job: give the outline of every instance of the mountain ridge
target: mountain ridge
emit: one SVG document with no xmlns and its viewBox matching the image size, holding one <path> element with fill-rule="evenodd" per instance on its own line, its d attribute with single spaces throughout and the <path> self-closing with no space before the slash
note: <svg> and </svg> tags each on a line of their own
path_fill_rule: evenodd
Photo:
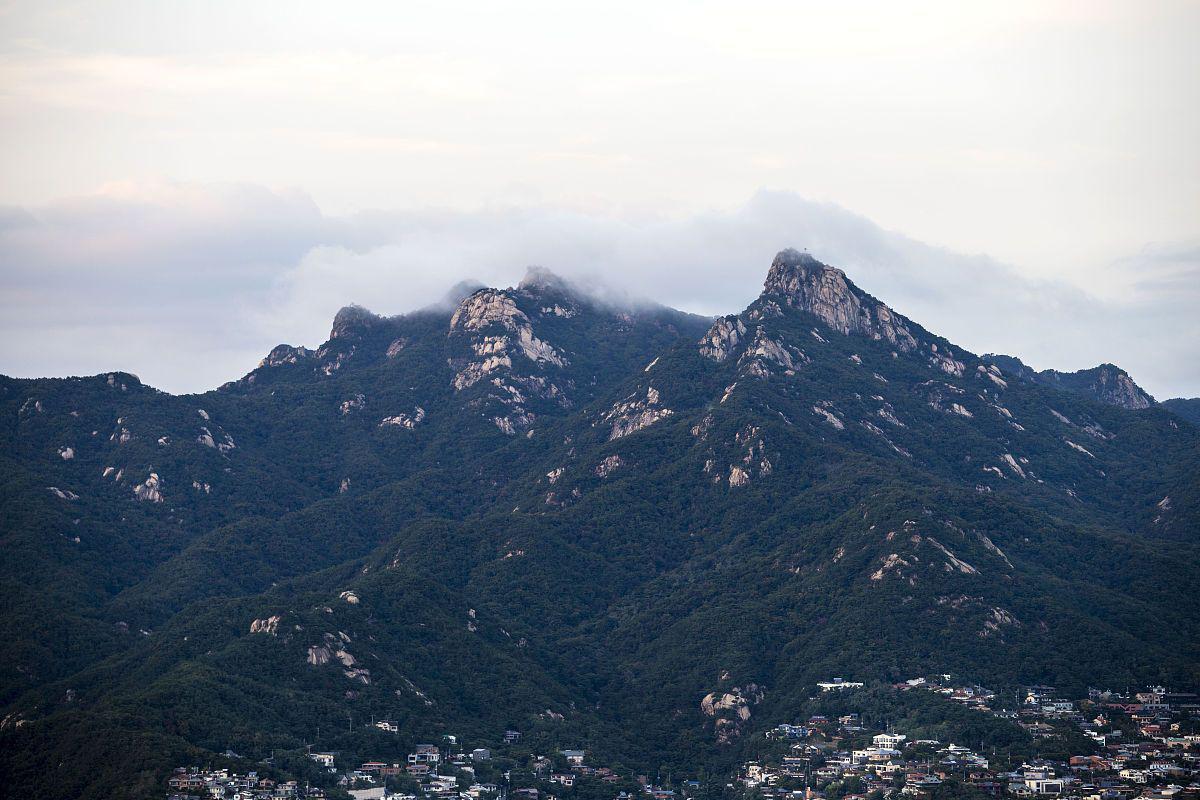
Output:
<svg viewBox="0 0 1200 800">
<path fill-rule="evenodd" d="M 370 756 L 368 740 L 332 730 L 328 719 L 379 712 L 400 720 L 406 741 L 457 730 L 485 740 L 514 725 L 547 743 L 578 743 L 635 768 L 726 766 L 768 725 L 787 719 L 830 674 L 893 681 L 923 671 L 954 671 L 987 682 L 1197 681 L 1200 432 L 1156 405 L 1131 411 L 1021 375 L 957 347 L 860 290 L 843 272 L 793 250 L 773 261 L 761 296 L 741 312 L 712 320 L 657 306 L 618 307 L 571 293 L 541 272 L 524 288 L 476 288 L 453 304 L 385 318 L 357 308 L 337 315 L 328 341 L 315 350 L 280 345 L 244 378 L 202 395 L 169 396 L 122 377 L 0 382 L 4 533 L 7 648 L 0 767 L 49 796 L 108 796 L 116 784 L 85 785 L 50 766 L 98 731 L 142 762 L 149 780 L 183 752 L 260 754 L 310 743 Z M 718 709 L 711 696 L 736 698 Z"/>
</svg>

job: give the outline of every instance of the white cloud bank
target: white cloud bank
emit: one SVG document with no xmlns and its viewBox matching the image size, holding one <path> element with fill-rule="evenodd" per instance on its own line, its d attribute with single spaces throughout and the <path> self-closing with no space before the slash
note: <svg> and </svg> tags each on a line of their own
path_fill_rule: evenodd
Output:
<svg viewBox="0 0 1200 800">
<path fill-rule="evenodd" d="M 975 352 L 1009 352 L 1040 368 L 1078 369 L 1109 360 L 1129 370 L 1144 387 L 1159 397 L 1200 395 L 1200 242 L 1155 244 L 1096 267 L 1085 286 L 1032 279 L 988 257 L 959 254 L 892 233 L 845 209 L 781 192 L 760 192 L 741 207 L 674 218 L 632 218 L 531 207 L 449 212 L 430 210 L 327 216 L 304 194 L 244 185 L 113 186 L 101 193 L 32 209 L 0 208 L 0 372 L 18 376 L 85 374 L 124 368 L 169 391 L 202 391 L 243 374 L 279 341 L 312 346 L 324 340 L 337 308 L 354 301 L 382 314 L 402 313 L 435 301 L 458 280 L 474 278 L 490 285 L 511 286 L 532 263 L 698 313 L 737 312 L 756 296 L 773 254 L 787 245 L 807 249 L 822 260 L 845 269 L 854 282 L 928 328 Z"/>
</svg>

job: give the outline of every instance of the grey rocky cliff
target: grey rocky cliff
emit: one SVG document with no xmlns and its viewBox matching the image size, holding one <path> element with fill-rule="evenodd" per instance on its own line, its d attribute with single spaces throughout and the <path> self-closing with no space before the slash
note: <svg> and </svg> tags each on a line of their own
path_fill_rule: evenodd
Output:
<svg viewBox="0 0 1200 800">
<path fill-rule="evenodd" d="M 296 363 L 313 355 L 313 351 L 303 347 L 295 347 L 285 344 L 280 344 L 271 350 L 269 354 L 258 363 L 257 368 L 270 367 L 276 367 Z"/>
<path fill-rule="evenodd" d="M 336 313 L 331 329 L 329 339 L 341 339 L 354 338 L 362 332 L 378 323 L 383 319 L 362 306 L 350 305 L 342 308 Z"/>
<path fill-rule="evenodd" d="M 831 328 L 844 334 L 857 333 L 879 340 L 886 340 L 902 351 L 916 350 L 918 342 L 906 319 L 853 285 L 841 270 L 825 265 L 806 253 L 789 249 L 779 252 L 773 262 L 764 285 L 763 297 L 788 307 L 802 310 L 817 316 Z"/>
</svg>

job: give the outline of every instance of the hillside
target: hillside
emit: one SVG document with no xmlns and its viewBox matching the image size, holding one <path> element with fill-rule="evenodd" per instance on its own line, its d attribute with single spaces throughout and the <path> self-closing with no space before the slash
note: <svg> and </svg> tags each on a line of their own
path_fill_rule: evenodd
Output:
<svg viewBox="0 0 1200 800">
<path fill-rule="evenodd" d="M 142 776 L 135 796 L 157 796 L 169 767 L 230 749 L 252 760 L 310 745 L 353 753 L 383 753 L 361 720 L 386 715 L 402 726 L 395 746 L 452 731 L 492 741 L 513 725 L 547 747 L 581 745 L 631 769 L 724 770 L 753 733 L 788 719 L 829 676 L 888 681 L 947 670 L 999 686 L 1038 681 L 1067 687 L 1150 682 L 1195 686 L 1200 680 L 1200 428 L 1181 422 L 1111 364 L 1073 375 L 1034 373 L 1014 358 L 971 355 L 859 289 L 841 271 L 789 249 L 771 264 L 761 297 L 740 313 L 711 320 L 657 306 L 602 302 L 543 270 L 510 289 L 465 287 L 439 306 L 389 319 L 352 306 L 336 315 L 329 340 L 316 350 L 280 344 L 250 374 L 203 395 L 171 397 L 120 373 L 81 379 L 1 380 L 4 647 L 0 750 L 5 796 L 30 787 L 47 797 L 111 797 L 131 774 Z"/>
<path fill-rule="evenodd" d="M 1200 425 L 1200 398 L 1174 398 L 1162 402 L 1162 406 L 1195 425 Z"/>
</svg>

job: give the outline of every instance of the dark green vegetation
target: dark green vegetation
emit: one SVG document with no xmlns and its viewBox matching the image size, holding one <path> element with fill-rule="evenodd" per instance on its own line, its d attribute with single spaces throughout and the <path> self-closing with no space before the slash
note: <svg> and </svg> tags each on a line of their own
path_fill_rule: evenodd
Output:
<svg viewBox="0 0 1200 800">
<path fill-rule="evenodd" d="M 412 742 L 448 733 L 494 742 L 510 726 L 544 747 L 579 747 L 632 770 L 715 774 L 735 761 L 752 733 L 804 712 L 817 682 L 836 675 L 877 682 L 948 670 L 989 686 L 1048 682 L 1069 691 L 1150 681 L 1193 687 L 1200 678 L 1200 430 L 1159 405 L 1133 410 L 978 359 L 903 318 L 812 259 L 787 251 L 775 261 L 763 296 L 739 316 L 712 321 L 657 307 L 611 308 L 540 272 L 516 290 L 481 290 L 437 308 L 387 320 L 353 308 L 338 314 L 330 341 L 316 352 L 281 346 L 247 377 L 201 396 L 165 396 L 128 375 L 0 382 L 3 627 L 0 793 L 33 788 L 47 797 L 155 796 L 169 767 L 232 750 L 254 760 L 305 746 L 393 760 Z M 395 719 L 399 736 L 368 728 L 371 717 Z"/>
<path fill-rule="evenodd" d="M 1163 401 L 1162 406 L 1195 425 L 1200 425 L 1200 398 L 1176 398 Z"/>
</svg>

